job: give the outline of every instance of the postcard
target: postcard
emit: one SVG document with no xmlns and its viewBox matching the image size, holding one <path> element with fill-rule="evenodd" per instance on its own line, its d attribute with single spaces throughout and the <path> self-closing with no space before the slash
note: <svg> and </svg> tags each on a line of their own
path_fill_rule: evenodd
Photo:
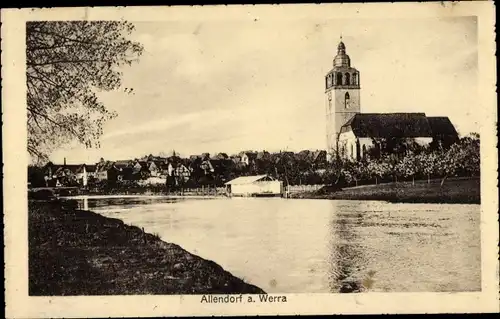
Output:
<svg viewBox="0 0 500 319">
<path fill-rule="evenodd" d="M 463 2 L 317 4 L 16 9 L 2 10 L 2 75 L 6 314 L 8 318 L 190 316 L 499 312 L 496 66 L 495 62 L 494 5 L 488 1 Z"/>
</svg>

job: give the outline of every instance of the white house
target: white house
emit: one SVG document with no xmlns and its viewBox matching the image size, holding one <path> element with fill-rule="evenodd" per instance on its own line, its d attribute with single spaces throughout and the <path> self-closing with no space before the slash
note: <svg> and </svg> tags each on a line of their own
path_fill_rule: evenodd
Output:
<svg viewBox="0 0 500 319">
<path fill-rule="evenodd" d="M 82 164 L 78 169 L 76 172 L 76 177 L 79 182 L 84 186 L 87 186 L 89 178 L 90 177 L 95 177 L 95 172 L 96 168 L 95 165 L 92 165 Z"/>
<path fill-rule="evenodd" d="M 257 175 L 255 176 L 242 176 L 225 183 L 227 193 L 232 196 L 282 196 L 283 192 L 283 183 L 267 175 Z"/>
<path fill-rule="evenodd" d="M 240 162 L 248 166 L 249 165 L 254 161 L 257 155 L 256 153 L 252 152 L 241 152 L 240 155 Z"/>
<path fill-rule="evenodd" d="M 152 177 L 158 177 L 160 174 L 159 164 L 158 166 L 154 161 L 150 161 L 152 162 L 149 162 L 148 167 L 150 173 Z"/>
</svg>

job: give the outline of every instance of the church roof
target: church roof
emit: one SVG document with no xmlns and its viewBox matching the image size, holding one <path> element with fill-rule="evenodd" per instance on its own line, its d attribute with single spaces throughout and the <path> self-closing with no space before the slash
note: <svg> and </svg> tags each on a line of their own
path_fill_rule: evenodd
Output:
<svg viewBox="0 0 500 319">
<path fill-rule="evenodd" d="M 427 117 L 429 124 L 434 135 L 435 136 L 451 136 L 456 137 L 459 135 L 458 134 L 455 128 L 451 122 L 448 117 Z"/>
<path fill-rule="evenodd" d="M 433 134 L 425 113 L 360 113 L 353 116 L 347 123 L 343 125 L 340 132 L 342 133 L 347 132 L 352 130 L 356 137 L 389 138 L 394 137 L 399 138 L 432 137 Z"/>
</svg>

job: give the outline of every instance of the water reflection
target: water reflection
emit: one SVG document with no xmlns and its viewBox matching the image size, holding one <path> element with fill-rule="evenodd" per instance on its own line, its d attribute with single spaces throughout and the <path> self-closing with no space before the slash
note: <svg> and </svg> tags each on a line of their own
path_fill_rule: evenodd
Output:
<svg viewBox="0 0 500 319">
<path fill-rule="evenodd" d="M 364 253 L 359 243 L 360 240 L 357 226 L 361 225 L 364 214 L 359 213 L 361 202 L 352 202 L 348 207 L 345 203 L 338 201 L 331 201 L 332 208 L 331 219 L 329 226 L 331 237 L 329 244 L 331 248 L 329 256 L 330 264 L 329 276 L 330 292 L 360 292 L 362 287 L 361 278 L 358 277 L 361 265 L 365 265 L 364 258 Z"/>
<path fill-rule="evenodd" d="M 204 258 L 213 260 L 235 275 L 272 293 L 387 291 L 405 292 L 428 291 L 476 291 L 480 289 L 480 250 L 479 205 L 392 204 L 381 202 L 272 199 L 176 199 L 160 197 L 156 198 L 107 198 L 82 200 L 82 205 L 106 216 L 121 219 L 128 224 L 144 227 L 147 232 L 156 233 L 165 241 L 176 243 L 185 249 Z"/>
</svg>

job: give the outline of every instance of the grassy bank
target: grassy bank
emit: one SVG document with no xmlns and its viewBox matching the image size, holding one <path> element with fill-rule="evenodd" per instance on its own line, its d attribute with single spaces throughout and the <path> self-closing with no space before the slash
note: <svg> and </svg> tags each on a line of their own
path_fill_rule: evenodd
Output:
<svg viewBox="0 0 500 319">
<path fill-rule="evenodd" d="M 138 227 L 126 225 L 121 220 L 108 218 L 92 212 L 63 208 L 59 202 L 52 203 L 37 201 L 29 201 L 29 295 L 119 295 L 142 294 L 195 294 L 218 293 L 264 293 L 260 288 L 246 283 L 227 272 L 214 262 L 203 259 L 188 252 L 177 245 L 161 241 L 157 236 L 145 233 Z"/>
<path fill-rule="evenodd" d="M 480 178 L 458 178 L 456 179 L 449 179 L 441 186 L 441 180 L 422 181 L 408 182 L 391 183 L 345 188 L 341 190 L 330 190 L 326 187 L 317 191 L 293 194 L 291 198 L 331 199 L 354 200 L 380 200 L 392 202 L 417 203 L 449 203 L 480 204 Z"/>
</svg>

